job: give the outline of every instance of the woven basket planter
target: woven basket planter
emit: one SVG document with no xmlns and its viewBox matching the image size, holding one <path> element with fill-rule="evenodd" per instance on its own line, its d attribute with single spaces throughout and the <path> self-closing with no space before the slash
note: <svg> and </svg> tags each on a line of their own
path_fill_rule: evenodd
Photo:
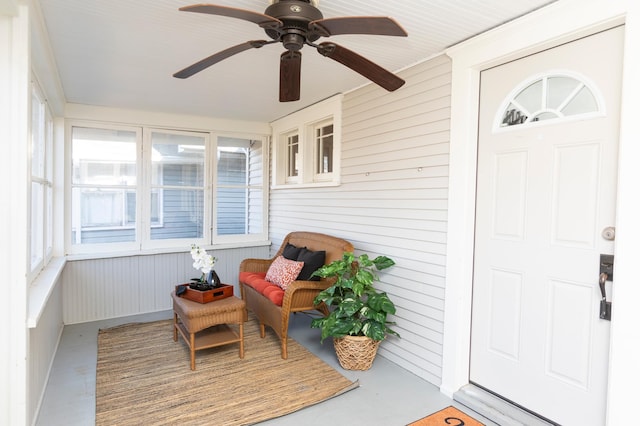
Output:
<svg viewBox="0 0 640 426">
<path fill-rule="evenodd" d="M 347 370 L 367 370 L 371 367 L 377 352 L 378 347 L 381 341 L 377 341 L 365 336 L 346 336 L 342 338 L 334 338 L 334 346 L 340 365 Z"/>
</svg>

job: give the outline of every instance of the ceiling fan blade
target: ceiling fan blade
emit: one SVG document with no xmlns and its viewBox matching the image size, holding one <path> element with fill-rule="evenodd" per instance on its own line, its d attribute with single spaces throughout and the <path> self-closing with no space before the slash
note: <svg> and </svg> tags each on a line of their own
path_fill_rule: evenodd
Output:
<svg viewBox="0 0 640 426">
<path fill-rule="evenodd" d="M 298 51 L 286 51 L 281 55 L 280 62 L 280 89 L 279 98 L 280 102 L 285 102 L 296 101 L 300 99 L 300 87 L 301 65 L 301 53 Z"/>
<path fill-rule="evenodd" d="M 179 8 L 180 11 L 184 11 L 210 14 L 235 18 L 252 22 L 262 27 L 275 28 L 280 28 L 283 24 L 279 19 L 260 13 L 249 10 L 223 6 L 208 4 L 196 4 Z"/>
<path fill-rule="evenodd" d="M 349 34 L 383 35 L 392 36 L 408 36 L 406 32 L 394 19 L 387 17 L 363 17 L 342 17 L 330 18 L 313 21 L 309 23 L 309 28 L 321 35 L 326 37 L 334 35 Z"/>
<path fill-rule="evenodd" d="M 214 54 L 195 63 L 173 74 L 173 77 L 184 79 L 189 77 L 223 60 L 231 56 L 252 48 L 258 48 L 275 41 L 253 40 L 229 48 Z"/>
<path fill-rule="evenodd" d="M 317 48 L 319 53 L 336 61 L 346 66 L 359 73 L 380 86 L 389 91 L 393 91 L 401 87 L 406 82 L 394 74 L 365 58 L 350 50 L 331 42 L 323 42 Z"/>
</svg>

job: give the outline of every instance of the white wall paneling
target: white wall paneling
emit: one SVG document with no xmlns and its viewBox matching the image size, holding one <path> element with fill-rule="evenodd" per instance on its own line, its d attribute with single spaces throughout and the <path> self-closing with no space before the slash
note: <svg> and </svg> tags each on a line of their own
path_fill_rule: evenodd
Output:
<svg viewBox="0 0 640 426">
<path fill-rule="evenodd" d="M 170 293 L 176 286 L 200 275 L 192 266 L 192 260 L 189 252 L 98 259 L 68 261 L 62 275 L 62 280 L 64 291 L 63 316 L 65 324 L 71 324 L 172 309 Z M 224 283 L 234 285 L 234 295 L 241 295 L 237 283 L 239 263 L 246 258 L 268 258 L 269 246 L 216 250 L 207 251 L 218 259 L 214 268 Z"/>
<path fill-rule="evenodd" d="M 33 418 L 38 411 L 44 394 L 60 339 L 63 331 L 62 314 L 62 286 L 54 284 L 53 289 L 48 298 L 45 309 L 43 309 L 36 327 L 29 329 L 29 390 L 30 414 Z"/>
<path fill-rule="evenodd" d="M 383 254 L 395 259 L 397 265 L 381 274 L 382 281 L 376 286 L 390 294 L 399 309 L 394 319 L 401 339 L 390 338 L 381 345 L 380 354 L 435 384 L 440 384 L 442 358 L 444 291 L 449 148 L 451 64 L 447 57 L 440 56 L 404 71 L 400 75 L 408 82 L 396 92 L 389 93 L 374 85 L 369 85 L 344 95 L 342 115 L 341 185 L 337 187 L 275 189 L 271 191 L 270 220 L 270 236 L 275 249 L 289 231 L 302 230 L 326 233 L 347 239 L 355 245 L 356 253 Z"/>
</svg>

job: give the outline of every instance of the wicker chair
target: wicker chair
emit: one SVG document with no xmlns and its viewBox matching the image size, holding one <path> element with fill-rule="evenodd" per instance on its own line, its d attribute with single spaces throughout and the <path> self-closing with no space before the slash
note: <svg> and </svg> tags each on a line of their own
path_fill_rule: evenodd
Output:
<svg viewBox="0 0 640 426">
<path fill-rule="evenodd" d="M 322 250 L 326 251 L 325 264 L 341 258 L 346 251 L 353 252 L 353 244 L 342 239 L 319 233 L 305 232 L 292 232 L 286 236 L 280 248 L 272 259 L 246 259 L 241 262 L 240 267 L 241 276 L 239 281 L 242 299 L 246 302 L 246 307 L 252 311 L 259 321 L 261 338 L 265 338 L 265 326 L 271 327 L 281 340 L 281 355 L 283 359 L 287 359 L 287 337 L 290 314 L 295 312 L 317 310 L 328 315 L 326 305 L 316 306 L 313 301 L 317 294 L 331 285 L 331 281 L 324 279 L 317 281 L 295 281 L 285 289 L 281 307 L 242 280 L 243 272 L 266 274 L 271 264 L 281 254 L 288 243 L 298 247 L 305 247 L 309 250 L 315 251 Z"/>
</svg>

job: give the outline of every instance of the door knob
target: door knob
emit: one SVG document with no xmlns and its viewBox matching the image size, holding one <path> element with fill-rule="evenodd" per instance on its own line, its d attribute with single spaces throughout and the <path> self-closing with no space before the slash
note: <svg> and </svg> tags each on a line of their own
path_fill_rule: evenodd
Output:
<svg viewBox="0 0 640 426">
<path fill-rule="evenodd" d="M 601 234 L 604 239 L 610 241 L 614 241 L 615 239 L 615 227 L 610 226 L 603 229 L 602 234 Z"/>
</svg>

